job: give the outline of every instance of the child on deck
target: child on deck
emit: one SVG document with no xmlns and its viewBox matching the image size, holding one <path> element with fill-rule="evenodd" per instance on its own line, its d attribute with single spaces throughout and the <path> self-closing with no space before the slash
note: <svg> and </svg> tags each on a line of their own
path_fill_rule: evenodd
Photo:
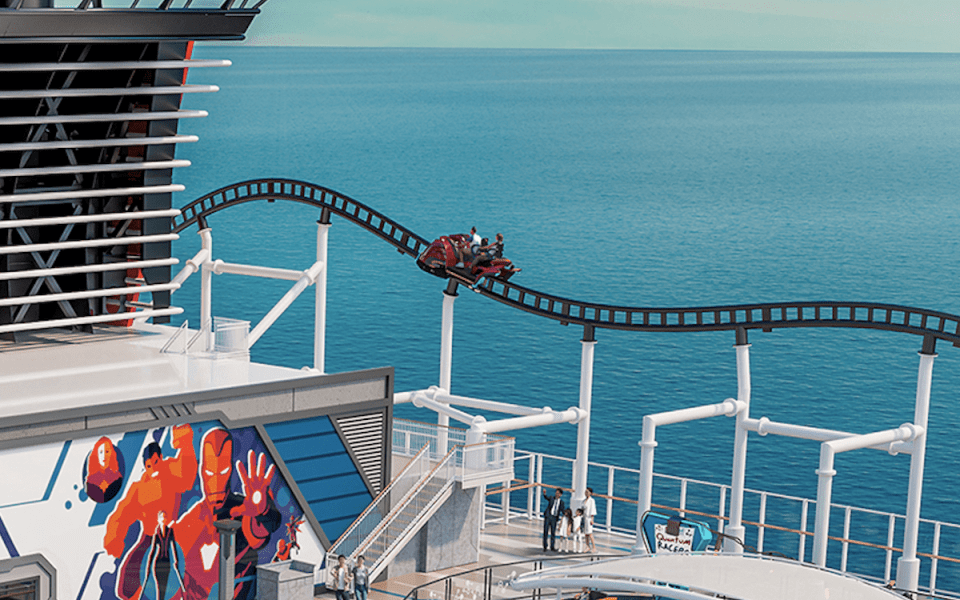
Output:
<svg viewBox="0 0 960 600">
<path fill-rule="evenodd" d="M 568 508 L 563 512 L 558 529 L 558 536 L 560 539 L 560 552 L 569 552 L 569 543 L 571 538 L 572 528 L 572 510 Z"/>
<path fill-rule="evenodd" d="M 582 508 L 578 508 L 575 515 L 573 516 L 571 528 L 573 537 L 574 552 L 579 553 L 583 552 L 584 537 L 583 530 L 583 526 L 584 512 Z"/>
</svg>

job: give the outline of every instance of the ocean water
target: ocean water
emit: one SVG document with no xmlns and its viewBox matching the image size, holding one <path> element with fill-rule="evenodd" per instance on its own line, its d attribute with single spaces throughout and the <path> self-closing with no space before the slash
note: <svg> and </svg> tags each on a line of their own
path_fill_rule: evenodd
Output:
<svg viewBox="0 0 960 600">
<path fill-rule="evenodd" d="M 184 107 L 210 110 L 208 119 L 183 121 L 181 129 L 202 139 L 178 151 L 194 165 L 174 175 L 188 189 L 175 198 L 179 205 L 232 182 L 259 177 L 290 177 L 330 187 L 371 206 L 429 239 L 477 226 L 483 236 L 504 232 L 507 255 L 523 268 L 515 281 L 541 291 L 584 300 L 639 306 L 689 306 L 771 301 L 842 300 L 885 302 L 960 313 L 960 55 L 610 51 L 540 51 L 197 47 L 196 56 L 233 60 L 231 69 L 195 69 L 189 81 L 220 85 L 219 94 L 185 96 Z M 898 333 L 840 329 L 800 329 L 751 333 L 752 416 L 863 433 L 912 421 L 921 338 Z M 336 217 L 331 228 L 328 297 L 327 372 L 393 365 L 398 392 L 437 384 L 443 282 L 372 236 Z M 597 335 L 590 459 L 637 468 L 642 415 L 736 396 L 734 333 L 635 333 L 599 330 Z M 582 330 L 515 311 L 462 289 L 455 308 L 453 393 L 558 409 L 577 405 Z M 217 258 L 303 269 L 313 263 L 317 211 L 290 203 L 261 203 L 226 211 L 211 218 Z M 958 470 L 954 440 L 960 421 L 960 350 L 941 343 L 934 369 L 923 517 L 957 521 Z M 733 420 L 715 419 L 659 429 L 656 471 L 729 483 Z M 833 502 L 903 512 L 910 458 L 866 450 L 838 456 Z M 813 498 L 816 494 L 818 443 L 751 435 L 747 487 Z M 252 359 L 296 367 L 312 363 L 312 293 L 306 293 L 255 346 Z M 288 283 L 222 276 L 215 281 L 214 314 L 257 321 L 287 289 Z M 576 428 L 559 425 L 517 433 L 519 447 L 573 456 Z M 199 280 L 193 279 L 173 299 L 197 323 Z M 192 228 L 174 247 L 183 261 L 200 247 Z M 592 486 L 605 490 L 606 471 L 590 472 Z M 960 539 L 944 540 L 941 552 L 960 551 Z M 397 415 L 430 418 L 402 406 Z"/>
</svg>

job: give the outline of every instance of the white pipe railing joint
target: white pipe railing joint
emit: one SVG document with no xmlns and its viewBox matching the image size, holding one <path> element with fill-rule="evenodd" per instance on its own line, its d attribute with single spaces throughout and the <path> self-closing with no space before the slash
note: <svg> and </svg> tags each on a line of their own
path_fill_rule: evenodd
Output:
<svg viewBox="0 0 960 600">
<path fill-rule="evenodd" d="M 310 286 L 311 285 L 315 284 L 317 280 L 324 270 L 325 269 L 325 265 L 323 261 L 316 261 L 312 266 L 303 272 L 304 276 L 308 278 Z"/>
<path fill-rule="evenodd" d="M 673 424 L 723 415 L 730 417 L 734 416 L 748 407 L 746 402 L 728 397 L 724 402 L 647 415 L 644 418 L 644 427 L 649 423 L 654 426 Z"/>
<path fill-rule="evenodd" d="M 193 274 L 200 270 L 204 263 L 208 262 L 210 257 L 210 252 L 207 248 L 203 248 L 192 258 L 187 260 L 184 267 L 181 270 L 170 282 L 173 284 L 181 285 Z"/>
<path fill-rule="evenodd" d="M 833 453 L 840 453 L 858 449 L 867 448 L 876 444 L 886 444 L 898 441 L 912 441 L 924 433 L 924 427 L 910 423 L 906 423 L 895 429 L 854 436 L 824 442 L 823 446 Z"/>
<path fill-rule="evenodd" d="M 429 391 L 423 391 L 413 392 L 412 403 L 419 408 L 427 408 L 441 414 L 446 415 L 458 421 L 471 426 L 475 422 L 475 417 L 448 405 L 433 399 L 428 393 Z"/>
<path fill-rule="evenodd" d="M 192 268 L 194 272 L 198 271 L 201 267 L 203 263 L 208 262 L 210 255 L 209 249 L 203 248 L 192 258 L 187 260 L 185 264 Z"/>
</svg>

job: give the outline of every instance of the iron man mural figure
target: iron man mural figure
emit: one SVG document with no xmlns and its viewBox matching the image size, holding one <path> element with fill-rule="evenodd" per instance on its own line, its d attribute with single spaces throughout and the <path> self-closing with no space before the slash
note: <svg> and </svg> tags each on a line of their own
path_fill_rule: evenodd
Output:
<svg viewBox="0 0 960 600">
<path fill-rule="evenodd" d="M 238 495 L 229 488 L 233 470 L 233 438 L 229 431 L 216 427 L 204 434 L 201 445 L 200 481 L 203 495 L 175 524 L 176 537 L 183 550 L 186 566 L 182 598 L 186 600 L 205 600 L 218 595 L 219 564 L 219 535 L 214 525 L 215 521 L 223 519 L 240 520 L 241 526 L 236 538 L 236 553 L 235 586 L 232 596 L 240 600 L 252 600 L 254 596 L 259 551 L 281 525 L 282 517 L 275 504 L 270 485 L 275 473 L 275 465 L 265 466 L 266 456 L 262 452 L 257 457 L 251 449 L 247 454 L 246 466 L 238 459 L 236 465 L 243 493 Z"/>
</svg>

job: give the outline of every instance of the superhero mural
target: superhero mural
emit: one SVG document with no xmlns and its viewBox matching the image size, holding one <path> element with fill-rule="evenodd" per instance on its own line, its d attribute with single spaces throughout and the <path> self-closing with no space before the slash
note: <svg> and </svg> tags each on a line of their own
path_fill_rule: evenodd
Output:
<svg viewBox="0 0 960 600">
<path fill-rule="evenodd" d="M 0 488 L 0 543 L 10 557 L 42 551 L 59 569 L 61 595 L 79 600 L 202 600 L 219 597 L 219 535 L 213 523 L 222 519 L 237 520 L 235 581 L 232 597 L 238 600 L 255 600 L 257 564 L 296 558 L 321 565 L 324 551 L 314 531 L 304 523 L 303 513 L 253 427 L 228 430 L 214 421 L 64 443 L 54 464 L 57 445 L 0 453 L 0 465 L 9 465 L 4 453 L 43 455 L 42 463 L 53 464 L 54 472 L 41 498 L 26 501 Z M 64 487 L 75 500 L 62 500 L 60 493 Z M 39 493 L 42 476 L 29 486 Z M 58 531 L 72 531 L 71 538 L 59 537 Z M 29 528 L 24 526 L 32 513 L 36 516 Z M 62 544 L 75 538 L 73 549 Z M 78 467 L 71 478 L 71 466 Z"/>
</svg>

